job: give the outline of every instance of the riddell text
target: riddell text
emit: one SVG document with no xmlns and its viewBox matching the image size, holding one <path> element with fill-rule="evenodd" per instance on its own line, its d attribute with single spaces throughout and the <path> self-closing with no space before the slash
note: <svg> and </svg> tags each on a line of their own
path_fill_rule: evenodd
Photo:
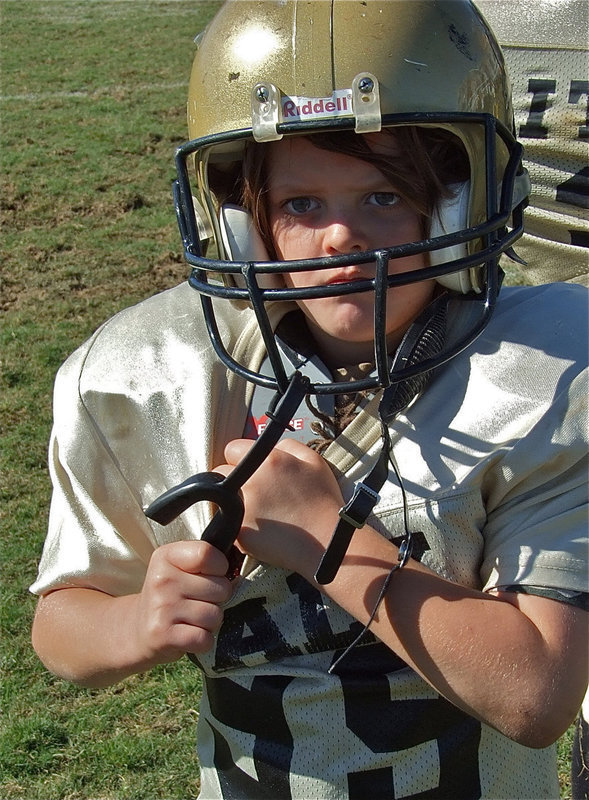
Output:
<svg viewBox="0 0 589 800">
<path fill-rule="evenodd" d="M 296 105 L 293 100 L 286 100 L 283 104 L 283 114 L 284 118 L 291 117 L 297 118 L 317 114 L 327 114 L 337 112 L 349 112 L 348 97 L 338 97 L 333 100 L 320 99 L 316 100 L 309 100 L 301 105 Z"/>
</svg>

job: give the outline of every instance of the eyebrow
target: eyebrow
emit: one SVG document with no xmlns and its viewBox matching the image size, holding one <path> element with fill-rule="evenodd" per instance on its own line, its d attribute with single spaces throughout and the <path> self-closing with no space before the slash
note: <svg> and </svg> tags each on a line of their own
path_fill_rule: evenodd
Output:
<svg viewBox="0 0 589 800">
<path fill-rule="evenodd" d="M 285 180 L 282 182 L 272 182 L 269 174 L 267 184 L 267 193 L 284 193 L 296 195 L 311 195 L 320 194 L 324 189 L 326 184 L 322 182 L 316 185 L 303 180 L 298 176 L 294 175 L 292 179 Z M 388 191 L 379 188 L 385 185 L 390 188 L 390 191 L 395 191 L 395 187 L 391 180 L 379 172 L 378 176 L 355 185 L 354 189 L 358 188 L 361 191 Z"/>
</svg>

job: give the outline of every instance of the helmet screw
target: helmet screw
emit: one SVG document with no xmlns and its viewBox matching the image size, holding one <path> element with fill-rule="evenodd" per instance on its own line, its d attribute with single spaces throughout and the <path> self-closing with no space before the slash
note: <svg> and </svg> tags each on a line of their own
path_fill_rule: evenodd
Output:
<svg viewBox="0 0 589 800">
<path fill-rule="evenodd" d="M 255 88 L 256 96 L 260 103 L 265 103 L 269 101 L 270 94 L 266 86 L 261 85 Z"/>
<path fill-rule="evenodd" d="M 372 79 L 367 77 L 365 77 L 360 80 L 358 84 L 358 88 L 361 93 L 366 94 L 371 93 L 374 89 L 374 83 Z"/>
</svg>

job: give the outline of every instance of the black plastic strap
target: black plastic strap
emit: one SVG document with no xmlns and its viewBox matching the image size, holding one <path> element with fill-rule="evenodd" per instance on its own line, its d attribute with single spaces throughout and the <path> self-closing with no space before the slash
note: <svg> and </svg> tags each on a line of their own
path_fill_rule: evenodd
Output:
<svg viewBox="0 0 589 800">
<path fill-rule="evenodd" d="M 390 370 L 391 383 L 384 389 L 378 411 L 381 424 L 383 446 L 378 460 L 364 481 L 357 483 L 351 499 L 340 511 L 340 519 L 315 574 L 315 580 L 322 585 L 333 581 L 356 529 L 363 526 L 379 498 L 379 492 L 387 479 L 390 456 L 390 437 L 387 423 L 396 417 L 423 389 L 431 376 L 431 372 L 419 373 L 403 381 L 393 381 L 396 372 L 419 363 L 439 352 L 445 340 L 447 307 L 450 298 L 447 292 L 434 299 L 412 324 L 404 336 L 393 358 Z M 403 555 L 403 564 L 407 561 Z"/>
<path fill-rule="evenodd" d="M 324 585 L 333 581 L 347 550 L 355 530 L 364 526 L 369 515 L 380 498 L 379 493 L 388 476 L 388 463 L 390 443 L 390 438 L 387 426 L 381 423 L 383 445 L 378 459 L 370 472 L 364 480 L 356 484 L 353 495 L 346 505 L 341 508 L 339 512 L 340 519 L 336 526 L 328 546 L 322 557 L 314 577 L 319 584 Z"/>
</svg>

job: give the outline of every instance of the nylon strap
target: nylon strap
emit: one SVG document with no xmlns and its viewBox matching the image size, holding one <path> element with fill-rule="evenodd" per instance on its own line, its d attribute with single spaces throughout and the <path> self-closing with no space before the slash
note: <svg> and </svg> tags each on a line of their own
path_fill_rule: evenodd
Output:
<svg viewBox="0 0 589 800">
<path fill-rule="evenodd" d="M 339 511 L 340 517 L 327 548 L 322 557 L 314 577 L 321 586 L 333 581 L 345 555 L 355 530 L 364 526 L 368 517 L 379 500 L 379 493 L 388 477 L 391 444 L 388 423 L 422 391 L 430 377 L 430 373 L 423 373 L 401 382 L 392 383 L 384 389 L 378 411 L 381 427 L 382 445 L 380 455 L 367 477 L 356 485 L 352 497 Z M 405 335 L 395 354 L 391 368 L 391 376 L 399 368 L 418 362 L 432 349 L 439 349 L 445 335 L 445 324 L 448 296 L 444 294 L 435 299 L 414 322 Z M 403 548 L 398 566 L 403 566 L 409 556 Z"/>
</svg>

